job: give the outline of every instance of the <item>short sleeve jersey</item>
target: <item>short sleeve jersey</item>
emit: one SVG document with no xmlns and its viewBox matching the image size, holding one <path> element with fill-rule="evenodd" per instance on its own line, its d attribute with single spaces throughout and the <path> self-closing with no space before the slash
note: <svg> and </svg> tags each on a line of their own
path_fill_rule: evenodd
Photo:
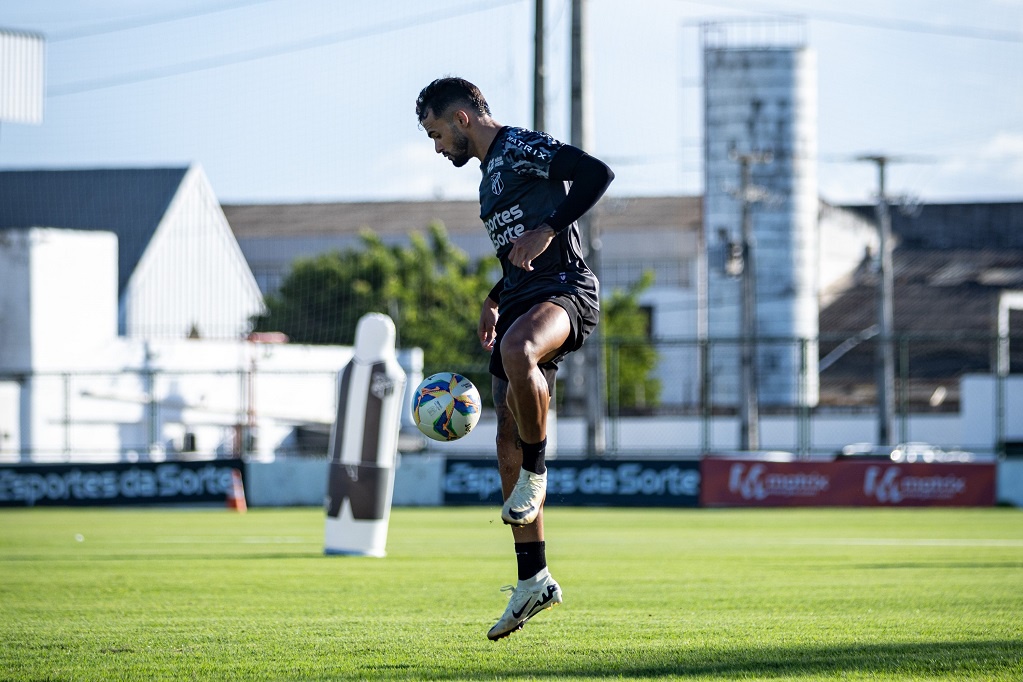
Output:
<svg viewBox="0 0 1023 682">
<path fill-rule="evenodd" d="M 520 128 L 504 127 L 499 132 L 481 165 L 482 179 L 479 187 L 481 216 L 502 265 L 504 284 L 499 305 L 502 310 L 516 303 L 538 302 L 555 295 L 571 293 L 584 297 L 595 307 L 599 307 L 599 284 L 583 259 L 578 224 L 573 223 L 556 235 L 546 250 L 532 262 L 533 271 L 527 271 L 510 264 L 508 260 L 512 240 L 543 223 L 561 203 L 567 194 L 569 183 L 550 179 L 550 165 L 555 153 L 564 145 L 547 134 Z"/>
</svg>

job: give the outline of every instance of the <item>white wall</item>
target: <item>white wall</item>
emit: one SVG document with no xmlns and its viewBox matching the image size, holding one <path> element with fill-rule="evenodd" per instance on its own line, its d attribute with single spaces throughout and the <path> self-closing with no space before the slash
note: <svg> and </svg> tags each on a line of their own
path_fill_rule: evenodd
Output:
<svg viewBox="0 0 1023 682">
<path fill-rule="evenodd" d="M 111 343 L 117 337 L 117 277 L 118 245 L 116 235 L 106 232 L 89 232 L 55 229 L 38 229 L 30 231 L 33 241 L 30 283 L 30 315 L 32 368 L 43 371 L 64 367 L 80 358 L 86 358 L 98 349 Z"/>
<path fill-rule="evenodd" d="M 961 403 L 961 438 L 965 448 L 973 448 L 996 441 L 999 419 L 999 401 L 998 394 L 999 384 L 992 375 L 966 375 L 961 381 L 960 387 Z M 1001 417 L 1006 441 L 1023 442 L 1023 375 L 1010 375 L 1003 380 L 1002 393 Z"/>
<path fill-rule="evenodd" d="M 19 452 L 21 459 L 27 459 L 27 452 L 38 448 L 48 452 L 52 458 L 67 459 L 68 452 L 67 402 L 54 397 L 65 392 L 72 379 L 60 373 L 69 368 L 78 368 L 115 340 L 117 329 L 117 239 L 113 233 L 40 228 L 7 230 L 0 233 L 0 363 L 0 374 L 22 376 L 14 382 L 18 391 L 17 407 L 5 409 L 4 419 L 18 422 L 7 425 L 13 434 L 0 447 Z"/>
<path fill-rule="evenodd" d="M 30 368 L 43 369 L 61 365 L 71 356 L 88 356 L 95 348 L 108 343 L 116 337 L 117 301 L 117 238 L 110 232 L 91 232 L 44 228 L 0 231 L 0 372 L 23 372 Z"/>
<path fill-rule="evenodd" d="M 195 440 L 195 452 L 185 454 L 194 457 L 228 456 L 236 452 L 243 427 L 250 431 L 254 456 L 272 459 L 276 448 L 292 434 L 295 424 L 329 424 L 333 421 L 337 372 L 351 359 L 350 347 L 259 344 L 240 341 L 157 340 L 124 340 L 118 349 L 111 349 L 103 374 L 80 380 L 71 399 L 71 416 L 76 428 L 75 450 L 87 443 L 84 424 L 104 417 L 118 422 L 118 437 L 89 447 L 105 447 L 114 457 L 159 459 L 183 451 L 187 433 Z"/>
</svg>

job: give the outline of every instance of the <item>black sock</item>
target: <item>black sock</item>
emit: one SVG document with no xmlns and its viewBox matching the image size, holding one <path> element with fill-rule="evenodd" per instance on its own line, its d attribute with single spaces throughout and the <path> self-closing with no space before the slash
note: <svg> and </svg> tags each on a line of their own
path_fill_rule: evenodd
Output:
<svg viewBox="0 0 1023 682">
<path fill-rule="evenodd" d="M 542 474 L 546 471 L 545 460 L 545 452 L 547 441 L 545 437 L 540 443 L 532 444 L 520 440 L 522 451 L 522 468 L 535 474 Z"/>
<path fill-rule="evenodd" d="M 547 566 L 545 554 L 545 541 L 536 541 L 538 542 L 515 543 L 515 548 L 519 580 L 525 580 L 531 578 Z"/>
</svg>

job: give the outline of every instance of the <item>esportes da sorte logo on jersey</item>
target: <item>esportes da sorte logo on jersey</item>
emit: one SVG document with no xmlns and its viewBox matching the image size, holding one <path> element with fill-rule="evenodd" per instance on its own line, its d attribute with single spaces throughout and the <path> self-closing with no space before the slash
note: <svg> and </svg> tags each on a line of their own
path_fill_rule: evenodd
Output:
<svg viewBox="0 0 1023 682">
<path fill-rule="evenodd" d="M 526 231 L 525 224 L 515 222 L 523 218 L 524 214 L 518 203 L 510 208 L 496 213 L 484 221 L 484 225 L 496 249 L 509 245 L 511 240 L 520 236 Z"/>
</svg>

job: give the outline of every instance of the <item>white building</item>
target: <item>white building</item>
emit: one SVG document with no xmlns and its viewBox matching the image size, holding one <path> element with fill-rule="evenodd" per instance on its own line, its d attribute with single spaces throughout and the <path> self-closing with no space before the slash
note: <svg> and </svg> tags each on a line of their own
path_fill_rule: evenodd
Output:
<svg viewBox="0 0 1023 682">
<path fill-rule="evenodd" d="M 243 450 L 268 457 L 295 438 L 297 426 L 311 425 L 323 432 L 333 420 L 335 374 L 350 359 L 350 348 L 279 345 L 246 341 L 250 317 L 263 309 L 262 296 L 201 168 L 0 172 L 0 461 L 104 461 L 154 457 L 231 455 Z"/>
<path fill-rule="evenodd" d="M 117 333 L 132 338 L 239 338 L 249 330 L 249 318 L 263 310 L 262 297 L 201 166 L 196 165 L 186 168 L 0 171 L 0 230 L 46 228 L 111 232 L 117 237 L 116 283 L 118 300 Z"/>
</svg>

